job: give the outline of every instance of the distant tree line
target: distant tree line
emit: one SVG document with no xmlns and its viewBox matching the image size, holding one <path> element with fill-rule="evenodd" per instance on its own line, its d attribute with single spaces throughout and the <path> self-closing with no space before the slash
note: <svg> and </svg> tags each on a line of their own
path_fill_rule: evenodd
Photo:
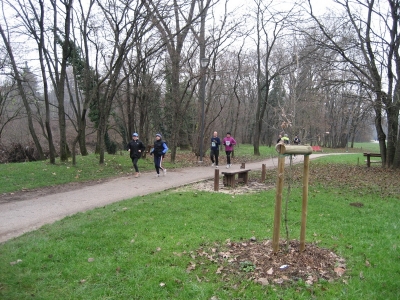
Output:
<svg viewBox="0 0 400 300">
<path fill-rule="evenodd" d="M 132 132 L 137 132 L 146 144 L 151 144 L 155 134 L 160 131 L 171 149 L 170 161 L 175 162 L 177 149 L 190 149 L 198 156 L 201 142 L 208 151 L 209 138 L 216 129 L 222 136 L 229 130 L 238 142 L 254 144 L 254 155 L 260 155 L 260 145 L 273 146 L 279 134 L 298 135 L 303 143 L 336 148 L 352 147 L 355 141 L 378 139 L 384 167 L 400 167 L 399 110 L 399 80 L 400 76 L 399 33 L 400 2 L 394 0 L 380 1 L 338 0 L 323 14 L 315 11 L 308 0 L 288 6 L 277 0 L 245 2 L 239 7 L 230 7 L 230 3 L 219 0 L 126 0 L 58 0 L 43 1 L 3 0 L 0 24 L 1 43 L 0 52 L 0 147 L 18 149 L 15 144 L 29 144 L 35 151 L 37 159 L 49 158 L 52 164 L 58 156 L 63 162 L 71 156 L 75 163 L 75 154 L 88 155 L 88 136 L 95 135 L 95 150 L 99 155 L 99 163 L 103 165 L 105 152 L 113 153 L 129 142 Z M 208 65 L 203 69 L 200 64 L 201 58 L 208 58 Z M 201 94 L 200 83 L 205 78 L 205 94 Z"/>
</svg>

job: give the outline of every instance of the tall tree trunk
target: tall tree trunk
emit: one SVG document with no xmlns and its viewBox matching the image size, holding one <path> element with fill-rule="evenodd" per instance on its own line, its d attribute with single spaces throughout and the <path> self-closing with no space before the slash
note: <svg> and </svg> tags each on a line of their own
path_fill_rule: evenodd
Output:
<svg viewBox="0 0 400 300">
<path fill-rule="evenodd" d="M 66 78 L 67 60 L 70 55 L 70 35 L 71 13 L 73 0 L 63 1 L 65 7 L 64 36 L 64 40 L 62 44 L 62 54 L 61 67 L 59 79 L 57 83 L 57 89 L 58 111 L 59 122 L 60 140 L 60 161 L 67 161 L 70 154 L 68 150 L 67 140 L 66 135 L 66 122 L 64 101 L 65 93 L 65 86 L 64 86 Z M 56 12 L 56 1 L 54 1 L 54 8 Z"/>
<path fill-rule="evenodd" d="M 392 101 L 390 101 L 390 106 L 386 108 L 386 111 L 388 123 L 387 146 L 387 155 L 386 159 L 387 159 L 386 165 L 391 167 L 394 165 L 396 148 L 397 144 L 399 125 L 398 119 L 399 117 L 399 110 L 395 105 L 394 106 Z"/>
<path fill-rule="evenodd" d="M 23 87 L 22 82 L 23 81 L 19 73 L 11 47 L 9 42 L 5 34 L 1 25 L 0 26 L 0 33 L 7 50 L 12 66 L 15 78 L 17 82 L 18 89 L 23 101 L 25 108 L 27 112 L 28 124 L 29 130 L 33 140 L 40 159 L 42 161 L 45 157 L 41 145 L 34 129 L 32 114 L 32 112 L 28 101 L 27 96 Z"/>
<path fill-rule="evenodd" d="M 44 25 L 44 6 L 43 1 L 39 1 L 40 5 L 40 19 L 39 23 L 40 29 L 40 35 L 38 48 L 39 50 L 39 60 L 43 83 L 43 91 L 45 106 L 45 127 L 46 129 L 49 148 L 49 156 L 51 164 L 55 164 L 56 151 L 53 140 L 53 136 L 51 128 L 50 119 L 51 121 L 50 114 L 50 103 L 48 94 L 48 85 L 47 80 L 46 69 L 44 63 L 45 59 L 43 51 L 44 49 L 44 34 L 45 30 Z"/>
<path fill-rule="evenodd" d="M 381 92 L 377 92 L 376 95 L 376 99 L 374 104 L 375 116 L 375 126 L 379 143 L 379 145 L 382 161 L 382 166 L 386 166 L 386 136 L 382 127 L 382 97 Z"/>
</svg>

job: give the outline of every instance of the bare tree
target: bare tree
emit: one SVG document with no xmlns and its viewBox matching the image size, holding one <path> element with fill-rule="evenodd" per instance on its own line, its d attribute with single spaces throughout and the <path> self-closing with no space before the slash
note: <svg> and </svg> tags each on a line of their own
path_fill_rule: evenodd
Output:
<svg viewBox="0 0 400 300">
<path fill-rule="evenodd" d="M 17 65 L 11 45 L 10 40 L 3 29 L 2 25 L 0 23 L 0 32 L 4 44 L 8 54 L 13 72 L 13 75 L 17 83 L 18 88 L 19 92 L 24 104 L 27 114 L 29 130 L 35 145 L 36 149 L 38 152 L 39 159 L 44 159 L 44 154 L 39 140 L 35 131 L 33 121 L 32 112 L 31 108 L 29 104 L 28 98 L 23 87 L 23 82 L 24 80 L 20 73 L 20 71 Z M 3 13 L 4 15 L 4 10 Z"/>
<path fill-rule="evenodd" d="M 3 82 L 0 88 L 0 144 L 1 146 L 2 133 L 8 123 L 12 122 L 14 120 L 21 118 L 21 110 L 23 109 L 23 105 L 15 101 L 11 101 L 15 98 L 13 96 L 16 92 L 15 82 Z"/>
<path fill-rule="evenodd" d="M 172 127 L 170 144 L 171 150 L 171 161 L 175 162 L 177 146 L 179 138 L 179 129 L 183 122 L 183 117 L 186 113 L 189 106 L 190 97 L 186 97 L 186 92 L 188 85 L 182 92 L 180 79 L 182 62 L 182 52 L 186 38 L 193 23 L 205 14 L 210 5 L 211 0 L 206 0 L 206 2 L 201 1 L 202 9 L 195 15 L 195 9 L 197 0 L 183 1 L 185 3 L 179 3 L 174 0 L 172 5 L 162 1 L 147 0 L 143 1 L 148 11 L 153 16 L 153 21 L 159 32 L 162 40 L 166 47 L 170 64 L 170 92 L 172 101 L 170 109 L 171 111 Z"/>
<path fill-rule="evenodd" d="M 398 78 L 400 78 L 400 57 L 398 51 L 400 42 L 398 29 L 399 19 L 398 1 L 390 0 L 385 4 L 375 0 L 362 1 L 336 0 L 335 2 L 342 8 L 345 14 L 334 27 L 329 28 L 313 13 L 312 6 L 309 0 L 310 13 L 322 35 L 319 39 L 320 45 L 328 48 L 339 54 L 343 60 L 353 68 L 363 86 L 375 94 L 374 104 L 375 118 L 375 127 L 377 132 L 383 164 L 389 167 L 399 167 L 400 160 L 397 159 L 398 129 L 399 103 L 399 89 Z M 388 124 L 387 147 L 386 144 L 386 135 L 383 128 L 382 112 L 384 109 L 386 113 Z M 347 32 L 351 30 L 354 34 L 355 39 L 344 39 L 338 33 L 339 29 Z M 374 25 L 375 21 L 385 25 L 384 29 L 388 31 L 376 32 L 374 28 L 381 28 Z M 356 48 L 359 55 L 353 55 Z M 386 85 L 388 90 L 383 90 Z"/>
<path fill-rule="evenodd" d="M 97 45 L 100 47 L 110 46 L 110 49 L 103 49 L 99 48 L 102 61 L 106 67 L 106 73 L 99 79 L 97 89 L 97 102 L 99 115 L 98 126 L 97 143 L 99 147 L 100 159 L 100 164 L 104 163 L 104 139 L 107 129 L 108 122 L 114 98 L 117 94 L 119 88 L 126 79 L 123 75 L 123 70 L 124 62 L 134 48 L 135 45 L 147 31 L 146 23 L 147 16 L 142 9 L 143 4 L 135 1 L 128 1 L 124 3 L 111 2 L 105 5 L 97 1 L 108 24 L 106 39 L 111 41 L 109 45 Z"/>
<path fill-rule="evenodd" d="M 294 62 L 291 57 L 287 58 L 284 54 L 280 46 L 279 52 L 275 51 L 278 44 L 283 42 L 286 37 L 290 36 L 290 27 L 295 12 L 293 7 L 286 12 L 279 12 L 274 10 L 273 5 L 273 1 L 263 2 L 265 1 L 255 0 L 256 8 L 255 14 L 256 28 L 256 36 L 255 40 L 257 55 L 257 102 L 255 126 L 254 139 L 253 143 L 255 155 L 260 155 L 260 139 L 263 126 L 263 121 L 269 99 L 272 81 L 278 76 L 283 76 Z"/>
<path fill-rule="evenodd" d="M 202 14 L 199 31 L 196 22 L 191 27 L 194 38 L 199 46 L 199 52 L 200 58 L 205 57 L 209 57 L 210 61 L 206 74 L 201 74 L 201 76 L 206 76 L 206 81 L 207 89 L 205 93 L 205 108 L 203 117 L 201 106 L 204 104 L 198 101 L 198 124 L 202 123 L 202 119 L 204 116 L 204 133 L 210 133 L 205 135 L 202 142 L 199 130 L 199 126 L 195 126 L 193 142 L 193 148 L 198 156 L 199 142 L 205 143 L 216 129 L 210 127 L 217 126 L 226 128 L 232 128 L 233 136 L 236 136 L 236 132 L 240 122 L 234 122 L 239 119 L 237 116 L 241 113 L 240 104 L 244 100 L 239 90 L 243 73 L 241 66 L 242 54 L 244 48 L 245 38 L 238 46 L 238 52 L 230 50 L 233 48 L 237 48 L 232 45 L 247 34 L 242 32 L 245 22 L 245 18 L 238 17 L 235 12 L 229 13 L 227 0 L 224 3 L 223 11 L 218 11 L 219 15 L 218 17 L 215 6 L 212 6 Z M 222 127 L 217 121 L 218 117 L 222 117 L 222 113 L 224 109 L 230 110 L 233 115 Z M 205 10 L 204 1 L 200 1 L 199 11 Z M 237 106 L 232 103 L 232 99 L 236 100 Z"/>
</svg>

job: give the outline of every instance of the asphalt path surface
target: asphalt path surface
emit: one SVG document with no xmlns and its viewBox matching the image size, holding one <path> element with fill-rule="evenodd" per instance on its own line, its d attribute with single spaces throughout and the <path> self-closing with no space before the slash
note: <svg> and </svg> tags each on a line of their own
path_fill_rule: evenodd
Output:
<svg viewBox="0 0 400 300">
<path fill-rule="evenodd" d="M 155 177 L 155 172 L 143 173 L 138 179 L 131 176 L 120 177 L 97 184 L 84 185 L 76 189 L 35 196 L 31 198 L 13 201 L 0 201 L 0 243 L 4 242 L 27 232 L 35 230 L 46 224 L 52 223 L 65 217 L 123 200 L 141 196 L 178 187 L 213 178 L 216 170 L 210 166 L 199 166 L 197 167 L 167 170 L 166 176 Z M 263 163 L 269 169 L 277 167 L 278 159 L 274 158 L 258 162 L 246 163 L 246 169 L 257 170 L 261 170 Z M 301 163 L 305 157 L 298 155 L 293 163 Z M 325 154 L 311 154 L 310 159 L 316 158 Z M 220 174 L 227 169 L 225 165 L 220 166 Z M 231 167 L 232 170 L 241 168 L 239 163 Z M 289 158 L 285 160 L 289 163 Z"/>
</svg>

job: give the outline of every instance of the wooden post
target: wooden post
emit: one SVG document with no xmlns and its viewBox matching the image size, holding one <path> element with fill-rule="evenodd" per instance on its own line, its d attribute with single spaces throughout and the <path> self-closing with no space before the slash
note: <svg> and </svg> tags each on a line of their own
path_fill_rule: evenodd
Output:
<svg viewBox="0 0 400 300">
<path fill-rule="evenodd" d="M 266 178 L 266 164 L 262 164 L 262 168 L 261 179 L 262 182 L 265 182 Z"/>
<path fill-rule="evenodd" d="M 304 155 L 304 160 L 303 179 L 303 183 L 302 214 L 301 224 L 300 241 L 300 252 L 304 251 L 305 249 L 305 241 L 306 229 L 307 215 L 308 193 L 309 170 L 309 155 Z"/>
<path fill-rule="evenodd" d="M 214 180 L 214 191 L 219 191 L 219 169 L 215 169 Z"/>
<path fill-rule="evenodd" d="M 280 225 L 281 220 L 282 200 L 282 196 L 284 181 L 284 172 L 285 160 L 285 156 L 281 155 L 280 154 L 278 161 L 278 173 L 276 193 L 275 208 L 274 223 L 273 242 L 272 244 L 273 248 L 273 252 L 276 253 L 279 251 Z"/>
</svg>

